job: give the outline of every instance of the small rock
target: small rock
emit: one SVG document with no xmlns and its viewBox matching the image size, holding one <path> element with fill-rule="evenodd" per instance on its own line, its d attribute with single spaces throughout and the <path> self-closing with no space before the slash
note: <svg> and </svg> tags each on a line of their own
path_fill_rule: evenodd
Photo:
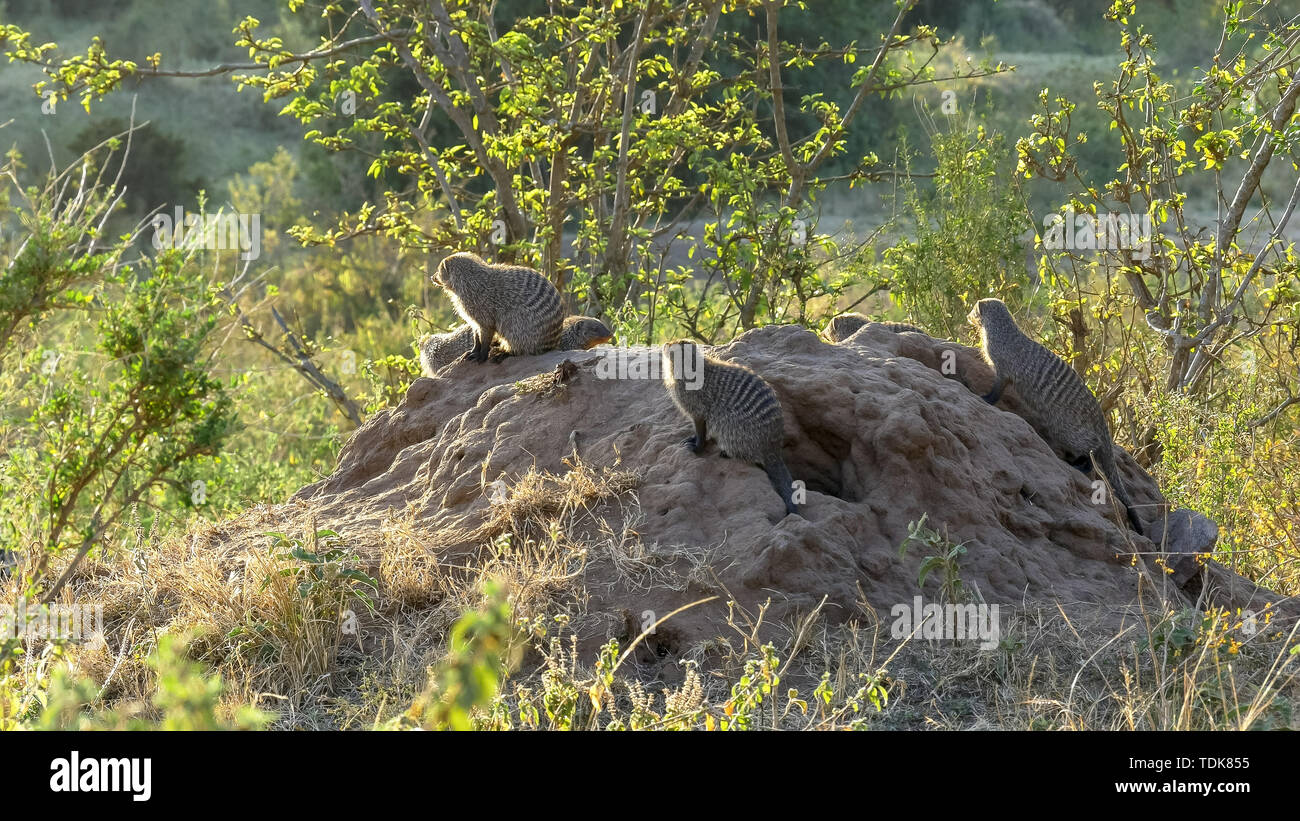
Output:
<svg viewBox="0 0 1300 821">
<path fill-rule="evenodd" d="M 1198 554 L 1207 554 L 1212 551 L 1218 536 L 1218 527 L 1216 523 L 1198 512 L 1187 509 L 1178 509 L 1170 512 L 1164 517 L 1151 525 L 1149 536 L 1156 545 L 1162 547 L 1165 564 L 1174 570 L 1171 580 L 1179 587 L 1184 586 L 1191 577 L 1195 575 L 1200 566 L 1196 558 Z"/>
</svg>

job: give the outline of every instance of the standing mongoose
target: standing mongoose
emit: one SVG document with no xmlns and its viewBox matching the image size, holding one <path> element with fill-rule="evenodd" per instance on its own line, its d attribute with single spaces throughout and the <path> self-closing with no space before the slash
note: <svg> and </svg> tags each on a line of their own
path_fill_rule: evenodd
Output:
<svg viewBox="0 0 1300 821">
<path fill-rule="evenodd" d="M 500 336 L 502 353 L 498 356 L 519 354 L 532 355 L 552 350 L 559 344 L 564 318 L 560 294 L 551 282 L 539 273 L 527 267 L 487 263 L 475 255 L 463 252 L 450 255 L 440 263 L 433 280 L 448 291 L 456 311 L 473 328 L 473 348 L 464 356 L 484 363 L 488 359 L 494 338 Z"/>
<path fill-rule="evenodd" d="M 823 331 L 824 336 L 832 343 L 838 343 L 846 339 L 868 324 L 874 323 L 869 318 L 859 313 L 844 313 L 832 318 Z M 909 332 L 926 333 L 921 329 L 910 324 L 892 322 L 875 323 L 897 333 Z"/>
<path fill-rule="evenodd" d="M 787 514 L 799 512 L 793 500 L 793 481 L 781 455 L 784 433 L 783 413 L 775 391 L 759 376 L 747 368 L 705 356 L 696 344 L 686 339 L 664 344 L 662 351 L 663 377 L 669 395 L 677 406 L 695 424 L 695 434 L 685 444 L 698 454 L 703 450 L 709 432 L 713 435 L 725 455 L 761 465 L 785 504 Z"/>
<path fill-rule="evenodd" d="M 432 377 L 442 368 L 464 357 L 474 344 L 473 328 L 467 324 L 447 333 L 427 335 L 421 339 L 419 356 L 422 372 L 425 376 Z M 613 333 L 604 322 L 595 318 L 574 315 L 564 319 L 558 350 L 569 351 L 587 350 L 613 338 Z"/>
<path fill-rule="evenodd" d="M 1090 461 L 1094 461 L 1109 484 L 1115 496 L 1125 507 L 1128 519 L 1139 534 L 1144 533 L 1114 460 L 1113 443 L 1106 418 L 1093 394 L 1076 372 L 1059 357 L 1021 332 L 1001 299 L 981 299 L 968 317 L 979 330 L 984 358 L 994 371 L 995 379 L 991 392 L 982 398 L 991 404 L 997 403 L 1006 384 L 1013 382 L 1023 403 L 1037 419 L 1041 437 L 1068 462 L 1087 473 Z"/>
</svg>

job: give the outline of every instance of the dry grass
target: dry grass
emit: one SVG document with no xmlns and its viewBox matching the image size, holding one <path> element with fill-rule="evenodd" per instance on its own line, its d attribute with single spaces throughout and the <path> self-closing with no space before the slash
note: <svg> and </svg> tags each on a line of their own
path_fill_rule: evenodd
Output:
<svg viewBox="0 0 1300 821">
<path fill-rule="evenodd" d="M 61 664 L 98 685 L 97 708 L 148 702 L 157 680 L 145 659 L 162 634 L 191 635 L 190 654 L 220 674 L 226 685 L 225 714 L 251 704 L 276 714 L 274 727 L 366 729 L 390 725 L 427 687 L 430 669 L 446 656 L 449 629 L 464 612 L 484 606 L 483 581 L 493 579 L 508 592 L 519 641 L 528 647 L 522 667 L 507 681 L 497 705 L 480 716 L 484 727 L 709 728 L 744 717 L 749 726 L 790 728 L 1225 729 L 1296 726 L 1296 635 L 1261 621 L 1248 637 L 1238 615 L 1169 608 L 1150 594 L 1117 625 L 1114 611 L 1074 602 L 1004 609 L 1000 646 L 983 652 L 972 643 L 892 640 L 888 623 L 862 597 L 856 615 L 831 625 L 820 606 L 777 625 L 734 604 L 722 634 L 682 646 L 670 678 L 620 645 L 593 646 L 589 636 L 625 635 L 622 616 L 595 605 L 623 591 L 710 589 L 732 599 L 711 570 L 717 556 L 702 548 L 645 546 L 638 537 L 637 475 L 615 470 L 596 471 L 575 460 L 563 477 L 530 472 L 516 482 L 470 534 L 430 533 L 412 513 L 394 516 L 371 530 L 337 536 L 321 533 L 309 504 L 258 507 L 223 525 L 196 524 L 181 534 L 128 534 L 126 548 L 85 563 L 65 592 L 66 601 L 103 603 L 107 641 L 22 656 L 13 680 L 24 697 L 8 710 L 29 715 L 54 666 Z M 760 704 L 740 682 L 743 675 L 772 689 Z M 888 698 L 880 712 L 869 701 L 872 693 Z M 6 599 L 15 599 L 17 581 L 7 579 Z M 357 581 L 352 572 L 373 577 L 374 585 Z"/>
</svg>

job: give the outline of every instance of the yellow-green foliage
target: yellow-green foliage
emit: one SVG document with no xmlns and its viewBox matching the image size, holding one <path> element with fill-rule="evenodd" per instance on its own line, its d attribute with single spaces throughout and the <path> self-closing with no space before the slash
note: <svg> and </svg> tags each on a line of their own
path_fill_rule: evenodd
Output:
<svg viewBox="0 0 1300 821">
<path fill-rule="evenodd" d="M 220 675 L 209 675 L 203 666 L 187 657 L 185 641 L 173 636 L 162 636 L 148 663 L 156 677 L 156 689 L 150 704 L 128 703 L 109 708 L 102 707 L 101 686 L 87 678 L 74 678 L 67 668 L 55 668 L 33 719 L 23 723 L 29 729 L 56 730 L 249 730 L 264 728 L 272 716 L 245 704 L 226 710 L 222 705 L 224 686 Z"/>
</svg>

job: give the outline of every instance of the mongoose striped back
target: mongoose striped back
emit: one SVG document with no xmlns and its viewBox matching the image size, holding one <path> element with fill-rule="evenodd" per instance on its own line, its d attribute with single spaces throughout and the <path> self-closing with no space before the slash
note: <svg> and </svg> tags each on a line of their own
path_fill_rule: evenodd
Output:
<svg viewBox="0 0 1300 821">
<path fill-rule="evenodd" d="M 1125 486 L 1115 465 L 1112 440 L 1107 421 L 1095 397 L 1075 371 L 1059 357 L 1021 332 L 1001 299 L 983 299 L 978 302 L 968 318 L 979 327 L 984 357 L 995 372 L 995 387 L 986 400 L 995 403 L 1006 383 L 1015 384 L 1021 400 L 1037 419 L 1040 433 L 1046 442 L 1073 464 L 1080 467 L 1091 453 L 1119 501 L 1124 504 L 1130 520 L 1140 534 L 1142 527 L 1135 514 Z"/>
<path fill-rule="evenodd" d="M 442 368 L 462 358 L 474 346 L 474 329 L 466 324 L 447 333 L 427 335 L 421 339 L 419 356 L 423 375 L 432 377 Z M 558 350 L 586 350 L 610 340 L 613 336 L 612 331 L 599 319 L 574 315 L 565 319 Z"/>
<path fill-rule="evenodd" d="M 443 260 L 434 279 L 447 290 L 458 313 L 475 330 L 475 349 L 481 361 L 486 358 L 494 336 L 501 337 L 503 350 L 512 354 L 532 355 L 552 350 L 559 344 L 564 316 L 560 294 L 551 282 L 539 273 L 527 267 L 489 264 L 473 254 L 456 253 Z"/>
<path fill-rule="evenodd" d="M 773 389 L 759 376 L 745 367 L 705 356 L 697 345 L 689 341 L 676 341 L 663 345 L 663 376 L 668 393 L 679 409 L 696 424 L 696 436 L 691 441 L 696 452 L 703 448 L 706 436 L 711 434 L 725 453 L 733 458 L 762 465 L 790 512 L 798 512 L 792 500 L 792 480 L 781 455 L 784 438 L 784 421 L 780 402 Z"/>
<path fill-rule="evenodd" d="M 912 332 L 926 334 L 927 332 L 916 326 L 904 323 L 892 322 L 881 322 L 880 325 L 896 333 Z"/>
<path fill-rule="evenodd" d="M 872 324 L 872 320 L 859 313 L 846 313 L 838 315 L 830 320 L 823 332 L 826 339 L 834 344 L 840 342 L 851 336 L 867 324 Z M 921 329 L 910 324 L 891 322 L 882 322 L 877 324 L 897 333 L 909 332 L 926 333 Z"/>
</svg>

